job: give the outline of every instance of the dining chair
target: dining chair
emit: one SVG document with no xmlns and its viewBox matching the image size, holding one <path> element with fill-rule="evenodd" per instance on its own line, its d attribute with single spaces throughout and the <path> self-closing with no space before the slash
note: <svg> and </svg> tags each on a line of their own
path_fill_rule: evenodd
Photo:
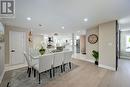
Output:
<svg viewBox="0 0 130 87">
<path fill-rule="evenodd" d="M 34 69 L 34 77 L 36 77 L 36 71 L 38 71 L 39 75 L 39 85 L 41 81 L 40 82 L 41 78 L 42 77 L 40 77 L 42 72 L 49 70 L 50 72 L 50 76 L 52 79 L 52 67 L 54 56 L 53 54 L 46 54 L 42 56 L 39 56 L 39 63 L 37 64 L 33 67 Z"/>
<path fill-rule="evenodd" d="M 33 67 L 35 64 L 36 63 L 32 63 L 32 61 L 28 54 L 24 51 L 24 55 L 26 59 L 28 67 L 27 71 L 28 75 L 29 78 L 31 74 L 31 71 Z"/>
<path fill-rule="evenodd" d="M 71 65 L 72 55 L 72 51 L 67 51 L 65 52 L 64 53 L 63 65 L 63 69 L 65 72 L 65 68 L 66 64 L 69 64 L 70 69 L 71 69 Z"/>
<path fill-rule="evenodd" d="M 63 52 L 58 52 L 54 54 L 53 67 L 53 76 L 55 76 L 55 68 L 59 66 L 61 67 L 61 72 L 63 72 L 63 65 L 62 67 L 63 63 L 63 59 L 64 55 Z"/>
</svg>

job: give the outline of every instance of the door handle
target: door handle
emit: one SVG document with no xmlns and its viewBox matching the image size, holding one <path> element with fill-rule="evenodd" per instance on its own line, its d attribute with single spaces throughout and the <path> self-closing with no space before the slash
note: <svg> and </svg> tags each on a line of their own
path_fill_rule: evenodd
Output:
<svg viewBox="0 0 130 87">
<path fill-rule="evenodd" d="M 11 52 L 15 52 L 14 48 L 12 51 L 11 49 Z"/>
</svg>

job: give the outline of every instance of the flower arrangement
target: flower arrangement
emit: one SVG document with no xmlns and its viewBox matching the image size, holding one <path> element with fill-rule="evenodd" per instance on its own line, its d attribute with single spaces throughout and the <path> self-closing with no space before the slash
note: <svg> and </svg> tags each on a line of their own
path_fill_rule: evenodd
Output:
<svg viewBox="0 0 130 87">
<path fill-rule="evenodd" d="M 41 48 L 40 47 L 39 51 L 42 56 L 45 52 L 45 50 L 42 45 Z"/>
</svg>

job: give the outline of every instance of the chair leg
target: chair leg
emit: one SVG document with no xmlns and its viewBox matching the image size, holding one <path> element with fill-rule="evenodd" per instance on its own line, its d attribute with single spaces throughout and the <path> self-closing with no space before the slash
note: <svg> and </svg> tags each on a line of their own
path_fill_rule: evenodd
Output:
<svg viewBox="0 0 130 87">
<path fill-rule="evenodd" d="M 69 62 L 69 64 L 70 70 L 72 67 L 71 66 L 71 62 Z"/>
<path fill-rule="evenodd" d="M 6 87 L 10 87 L 10 82 L 8 82 Z"/>
<path fill-rule="evenodd" d="M 55 77 L 55 68 L 53 68 L 53 77 Z"/>
<path fill-rule="evenodd" d="M 39 85 L 40 83 L 41 79 L 40 76 L 40 72 L 39 74 Z"/>
<path fill-rule="evenodd" d="M 61 65 L 61 73 L 63 73 L 63 65 Z"/>
<path fill-rule="evenodd" d="M 28 77 L 32 76 L 31 75 L 31 68 L 29 68 L 29 73 Z"/>
<path fill-rule="evenodd" d="M 29 68 L 28 66 L 27 73 L 29 73 Z"/>
<path fill-rule="evenodd" d="M 52 78 L 52 69 L 50 69 L 50 78 Z"/>
<path fill-rule="evenodd" d="M 63 64 L 63 69 L 65 72 L 65 64 Z"/>
<path fill-rule="evenodd" d="M 36 70 L 34 68 L 34 77 L 36 77 Z"/>
</svg>

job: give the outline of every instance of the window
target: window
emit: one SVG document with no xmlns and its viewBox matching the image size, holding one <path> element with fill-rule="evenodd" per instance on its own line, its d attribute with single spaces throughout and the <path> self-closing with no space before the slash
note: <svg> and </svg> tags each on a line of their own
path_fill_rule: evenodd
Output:
<svg viewBox="0 0 130 87">
<path fill-rule="evenodd" d="M 126 36 L 126 52 L 130 52 L 130 35 L 128 36 Z"/>
</svg>

